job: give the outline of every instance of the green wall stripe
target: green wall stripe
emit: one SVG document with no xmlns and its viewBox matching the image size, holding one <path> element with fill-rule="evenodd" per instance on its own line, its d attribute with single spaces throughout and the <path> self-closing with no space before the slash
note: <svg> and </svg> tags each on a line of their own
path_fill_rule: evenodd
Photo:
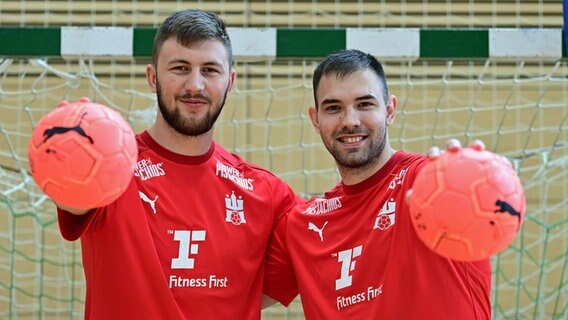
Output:
<svg viewBox="0 0 568 320">
<path fill-rule="evenodd" d="M 133 57 L 152 57 L 152 52 L 153 42 L 157 29 L 155 28 L 134 28 L 133 33 Z"/>
<path fill-rule="evenodd" d="M 5 56 L 59 56 L 61 52 L 61 29 L 57 27 L 43 28 L 29 28 L 3 27 L 0 30 L 0 55 Z"/>
<path fill-rule="evenodd" d="M 488 30 L 446 30 L 424 29 L 420 31 L 420 58 L 444 58 L 448 57 L 459 58 L 487 58 L 489 55 L 489 35 Z"/>
<path fill-rule="evenodd" d="M 346 29 L 277 29 L 277 57 L 322 57 L 332 52 L 346 48 Z"/>
<path fill-rule="evenodd" d="M 420 29 L 420 58 L 489 58 L 489 29 Z M 276 28 L 276 57 L 298 58 L 303 57 L 321 57 L 346 47 L 346 29 L 304 29 Z M 0 27 L 0 56 L 17 56 L 38 57 L 61 56 L 61 27 Z M 133 28 L 133 56 L 143 58 L 151 57 L 153 40 L 157 28 Z M 563 35 L 562 57 L 568 58 L 565 38 Z M 518 53 L 522 56 L 522 52 Z"/>
</svg>

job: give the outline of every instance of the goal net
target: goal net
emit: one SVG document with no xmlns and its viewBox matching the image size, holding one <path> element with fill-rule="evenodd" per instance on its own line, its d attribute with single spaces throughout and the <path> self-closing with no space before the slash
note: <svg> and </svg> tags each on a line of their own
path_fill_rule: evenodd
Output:
<svg viewBox="0 0 568 320">
<path fill-rule="evenodd" d="M 491 298 L 494 319 L 566 319 L 568 311 L 568 63 L 560 29 L 523 31 L 518 19 L 508 25 L 516 28 L 497 32 L 488 29 L 458 30 L 447 28 L 437 30 L 409 29 L 408 16 L 399 15 L 393 39 L 402 38 L 416 45 L 388 51 L 384 42 L 375 47 L 367 44 L 377 31 L 366 27 L 356 32 L 341 27 L 340 19 L 359 15 L 361 21 L 370 21 L 369 8 L 361 2 L 353 2 L 354 11 L 320 20 L 312 4 L 298 5 L 311 14 L 306 25 L 332 24 L 335 29 L 292 30 L 290 19 L 275 33 L 253 33 L 267 39 L 252 51 L 242 50 L 235 58 L 236 83 L 216 126 L 215 139 L 225 147 L 272 171 L 290 183 L 297 192 L 307 197 L 327 190 L 339 181 L 334 163 L 311 126 L 306 108 L 314 103 L 310 77 L 322 53 L 348 47 L 361 47 L 376 54 L 384 63 L 390 90 L 399 100 L 397 118 L 389 133 L 394 148 L 423 153 L 431 146 L 443 146 L 448 138 L 458 138 L 465 144 L 474 139 L 483 139 L 487 148 L 510 159 L 522 180 L 527 198 L 527 213 L 524 226 L 510 247 L 492 259 L 493 279 Z M 0 55 L 0 319 L 42 318 L 81 319 L 83 315 L 85 287 L 79 242 L 64 242 L 59 233 L 54 206 L 34 183 L 29 172 L 27 146 L 33 126 L 61 100 L 72 101 L 84 96 L 118 110 L 138 133 L 153 122 L 157 109 L 155 97 L 148 90 L 144 74 L 145 66 L 149 61 L 147 45 L 152 41 L 152 31 L 134 29 L 131 49 L 109 48 L 118 52 L 80 52 L 81 43 L 66 47 L 65 28 L 31 29 L 16 27 L 0 30 L 3 39 L 13 42 Z M 263 319 L 303 319 L 299 297 L 288 309 L 276 306 L 263 311 Z M 248 32 L 260 31 L 245 28 L 233 31 L 233 42 L 246 41 Z M 240 26 L 230 2 L 223 2 L 224 14 Z M 35 46 L 23 45 L 17 35 L 34 38 Z M 273 2 L 273 6 L 285 11 L 288 2 Z M 430 8 L 443 8 L 444 1 L 432 1 Z M 88 36 L 95 38 L 102 30 L 90 29 Z M 461 1 L 462 8 L 473 8 L 473 2 Z M 256 26 L 272 25 L 257 17 Z M 477 17 L 470 13 L 469 24 L 474 25 Z M 153 24 L 159 23 L 163 17 L 152 16 Z M 10 6 L 19 1 L 6 1 L 3 10 Z M 391 9 L 386 2 L 381 1 L 379 8 Z M 275 14 L 271 21 L 285 19 Z M 542 18 L 539 26 L 546 26 L 546 19 Z M 77 26 L 85 21 L 77 18 Z M 19 18 L 33 19 L 33 15 Z"/>
<path fill-rule="evenodd" d="M 448 60 L 393 61 L 384 63 L 391 92 L 400 98 L 396 123 L 390 132 L 394 148 L 423 153 L 432 145 L 443 146 L 447 138 L 455 137 L 466 143 L 473 139 L 482 139 L 489 149 L 508 157 L 514 164 L 522 179 L 528 200 L 527 217 L 524 227 L 512 246 L 493 260 L 494 275 L 493 300 L 495 315 L 505 317 L 532 314 L 538 318 L 567 314 L 568 296 L 568 199 L 568 66 L 565 62 L 494 61 L 488 59 L 476 61 Z M 138 132 L 151 124 L 156 113 L 156 100 L 147 90 L 143 72 L 145 61 L 132 61 L 85 59 L 74 60 L 48 59 L 6 59 L 0 62 L 0 199 L 1 204 L 0 248 L 0 317 L 34 314 L 57 315 L 81 315 L 83 305 L 84 287 L 79 244 L 62 241 L 58 231 L 54 207 L 35 185 L 29 175 L 26 149 L 33 125 L 61 100 L 75 100 L 84 96 L 119 110 Z M 305 109 L 312 103 L 311 74 L 317 61 L 313 59 L 235 62 L 239 76 L 216 128 L 216 138 L 221 144 L 283 177 L 302 195 L 320 194 L 339 180 L 333 163 L 309 123 Z"/>
</svg>

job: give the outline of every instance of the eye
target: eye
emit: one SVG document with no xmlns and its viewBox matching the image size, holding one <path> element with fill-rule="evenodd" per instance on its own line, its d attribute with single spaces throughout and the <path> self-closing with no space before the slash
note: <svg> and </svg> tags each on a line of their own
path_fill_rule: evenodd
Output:
<svg viewBox="0 0 568 320">
<path fill-rule="evenodd" d="M 341 107 L 339 105 L 335 105 L 331 104 L 333 105 L 327 105 L 322 108 L 324 112 L 329 113 L 333 113 L 337 112 L 341 110 Z"/>
<path fill-rule="evenodd" d="M 359 108 L 364 109 L 370 109 L 375 107 L 375 104 L 373 102 L 369 101 L 363 101 L 358 104 L 358 106 Z"/>
<path fill-rule="evenodd" d="M 221 72 L 218 68 L 212 67 L 204 67 L 202 70 L 203 73 L 206 74 L 220 74 Z"/>
<path fill-rule="evenodd" d="M 182 65 L 176 65 L 178 66 L 173 66 L 170 70 L 174 71 L 179 73 L 186 72 L 190 71 L 190 68 L 188 66 Z"/>
</svg>

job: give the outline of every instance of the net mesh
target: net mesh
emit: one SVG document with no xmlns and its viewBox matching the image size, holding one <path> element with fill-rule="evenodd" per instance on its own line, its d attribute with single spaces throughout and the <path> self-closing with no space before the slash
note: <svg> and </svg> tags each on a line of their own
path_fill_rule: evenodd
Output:
<svg viewBox="0 0 568 320">
<path fill-rule="evenodd" d="M 493 259 L 494 281 L 492 295 L 495 317 L 544 318 L 566 316 L 568 301 L 567 287 L 568 215 L 568 110 L 565 105 L 568 100 L 568 65 L 561 61 L 538 62 L 482 61 L 449 61 L 387 62 L 384 66 L 389 77 L 390 90 L 399 97 L 398 116 L 390 134 L 395 148 L 424 153 L 432 145 L 443 146 L 447 138 L 456 137 L 465 142 L 481 138 L 489 149 L 506 156 L 514 163 L 522 179 L 528 200 L 526 223 L 513 245 Z M 147 92 L 143 74 L 144 62 L 74 60 L 7 60 L 2 61 L 1 95 L 0 194 L 2 220 L 7 222 L 0 226 L 1 273 L 0 288 L 0 316 L 25 317 L 30 314 L 81 317 L 83 304 L 84 286 L 79 245 L 60 240 L 54 207 L 35 185 L 29 175 L 26 148 L 33 124 L 61 100 L 73 100 L 86 96 L 119 110 L 138 132 L 151 124 L 156 112 L 156 101 Z M 306 116 L 306 107 L 312 103 L 311 73 L 317 61 L 309 60 L 238 62 L 235 67 L 239 72 L 235 89 L 229 99 L 216 128 L 216 138 L 220 143 L 283 177 L 300 193 L 306 196 L 321 193 L 339 180 L 333 162 L 321 145 Z M 289 316 L 300 309 L 297 301 L 290 310 L 275 307 L 264 312 L 265 317 Z"/>
<path fill-rule="evenodd" d="M 417 61 L 386 61 L 385 65 L 390 91 L 399 98 L 398 115 L 390 134 L 394 148 L 423 153 L 432 145 L 443 146 L 447 138 L 455 137 L 466 143 L 474 139 L 483 139 L 488 149 L 510 158 L 519 173 L 527 194 L 527 217 L 523 229 L 512 245 L 493 259 L 492 303 L 494 319 L 565 319 L 568 315 L 568 79 L 567 61 L 491 60 L 437 60 L 421 59 Z M 0 318 L 17 319 L 42 318 L 79 319 L 83 315 L 85 288 L 79 243 L 63 241 L 59 233 L 54 207 L 33 182 L 29 174 L 26 150 L 33 125 L 62 100 L 75 100 L 83 96 L 118 109 L 138 133 L 154 121 L 156 101 L 149 91 L 144 77 L 145 59 L 36 59 L 5 57 L 0 60 L 0 245 Z M 191 6 L 219 12 L 231 26 L 340 27 L 557 27 L 562 26 L 561 5 L 556 1 L 512 1 L 474 1 L 431 1 L 378 1 L 372 4 L 362 1 L 319 1 L 220 2 L 142 1 L 1 1 L 0 6 L 0 25 L 43 26 L 64 25 L 106 25 L 155 26 L 174 10 Z M 237 81 L 216 127 L 216 140 L 245 158 L 271 170 L 289 182 L 303 196 L 319 194 L 339 181 L 334 164 L 310 125 L 306 110 L 312 102 L 311 73 L 319 61 L 305 58 L 267 61 L 236 61 Z M 273 307 L 263 311 L 263 319 L 303 319 L 298 298 L 288 309 Z"/>
</svg>

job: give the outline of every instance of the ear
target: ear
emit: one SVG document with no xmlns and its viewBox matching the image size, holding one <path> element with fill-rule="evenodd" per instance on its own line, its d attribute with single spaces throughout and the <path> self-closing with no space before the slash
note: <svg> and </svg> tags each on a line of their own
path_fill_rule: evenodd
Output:
<svg viewBox="0 0 568 320">
<path fill-rule="evenodd" d="M 148 64 L 146 67 L 146 74 L 147 82 L 152 92 L 155 93 L 157 92 L 157 78 L 156 70 L 153 64 Z"/>
<path fill-rule="evenodd" d="M 236 70 L 231 68 L 229 79 L 229 81 L 228 92 L 232 91 L 234 84 L 234 83 L 236 76 Z"/>
<path fill-rule="evenodd" d="M 387 105 L 386 111 L 387 111 L 386 121 L 388 126 L 392 125 L 394 123 L 396 115 L 396 110 L 398 102 L 395 96 L 391 95 L 388 100 Z"/>
<path fill-rule="evenodd" d="M 319 135 L 320 133 L 319 124 L 318 113 L 317 109 L 313 106 L 310 106 L 308 109 L 308 113 L 311 120 L 313 126 L 315 130 Z"/>
</svg>

